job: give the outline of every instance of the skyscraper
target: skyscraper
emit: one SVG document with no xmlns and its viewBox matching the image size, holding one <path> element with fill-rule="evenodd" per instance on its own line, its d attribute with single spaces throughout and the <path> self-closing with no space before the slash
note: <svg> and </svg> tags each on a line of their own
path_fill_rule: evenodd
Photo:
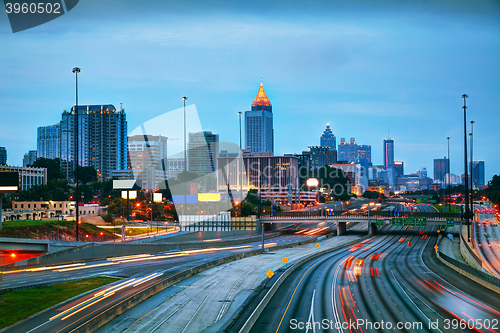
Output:
<svg viewBox="0 0 500 333">
<path fill-rule="evenodd" d="M 330 150 L 329 146 L 322 147 L 320 146 L 309 146 L 310 152 L 310 162 L 309 169 L 311 170 L 320 168 L 326 165 L 335 164 L 337 163 L 336 158 L 336 151 Z"/>
<path fill-rule="evenodd" d="M 473 185 L 476 186 L 484 186 L 485 184 L 485 165 L 484 161 L 475 161 L 473 162 L 472 173 Z"/>
<path fill-rule="evenodd" d="M 357 160 L 356 162 L 361 165 L 364 169 L 362 170 L 367 176 L 368 174 L 368 169 L 371 165 L 371 146 L 369 145 L 358 145 L 357 148 L 358 149 L 357 154 Z"/>
<path fill-rule="evenodd" d="M 395 175 L 396 177 L 400 177 L 404 175 L 404 162 L 400 161 L 395 161 L 394 164 Z"/>
<path fill-rule="evenodd" d="M 441 159 L 434 159 L 434 180 L 444 182 L 445 176 L 445 175 L 450 173 L 450 165 L 449 160 L 445 157 Z"/>
<path fill-rule="evenodd" d="M 188 148 L 188 171 L 202 175 L 206 175 L 215 171 L 216 169 L 217 158 L 219 155 L 219 134 L 214 134 L 210 131 L 201 131 L 203 132 L 189 133 Z"/>
<path fill-rule="evenodd" d="M 358 147 L 354 137 L 352 137 L 351 136 L 349 144 L 345 142 L 345 138 L 341 138 L 341 141 L 338 146 L 338 155 L 337 160 L 340 161 L 346 161 L 350 163 L 355 162 L 357 161 L 358 157 Z"/>
<path fill-rule="evenodd" d="M 417 174 L 420 179 L 425 178 L 427 178 L 427 169 L 424 167 L 422 168 L 418 170 L 417 169 Z"/>
<path fill-rule="evenodd" d="M 120 170 L 127 169 L 127 126 L 126 115 L 124 109 L 118 110 L 112 104 L 108 105 L 78 105 L 78 133 L 79 145 L 78 156 L 79 166 L 92 166 L 96 169 L 98 178 L 101 181 L 112 178 L 112 170 Z M 61 135 L 61 165 L 68 179 L 73 177 L 72 173 L 76 165 L 74 157 L 75 151 L 73 136 L 74 127 L 75 107 L 73 106 L 70 112 L 64 111 L 60 125 Z"/>
<path fill-rule="evenodd" d="M 23 167 L 25 167 L 34 163 L 37 158 L 37 151 L 35 150 L 30 150 L 28 153 L 24 154 L 23 163 Z"/>
<path fill-rule="evenodd" d="M 330 147 L 330 150 L 336 150 L 336 138 L 331 129 L 328 123 L 323 133 L 320 138 L 320 146 L 324 147 L 326 146 Z"/>
<path fill-rule="evenodd" d="M 61 144 L 60 135 L 61 133 L 60 128 L 60 123 L 48 126 L 42 126 L 37 128 L 37 157 L 41 158 L 40 157 L 49 159 L 60 158 L 60 148 Z"/>
<path fill-rule="evenodd" d="M 0 165 L 6 165 L 7 163 L 7 151 L 5 147 L 0 147 Z"/>
<path fill-rule="evenodd" d="M 384 153 L 384 169 L 386 169 L 386 170 L 390 167 L 394 165 L 394 140 L 392 139 L 383 139 L 383 143 L 384 145 L 383 149 Z"/>
<path fill-rule="evenodd" d="M 274 138 L 273 121 L 272 106 L 265 92 L 261 78 L 260 86 L 257 94 L 252 104 L 251 111 L 245 111 L 245 147 L 253 153 L 256 152 L 267 152 L 274 153 Z"/>
</svg>

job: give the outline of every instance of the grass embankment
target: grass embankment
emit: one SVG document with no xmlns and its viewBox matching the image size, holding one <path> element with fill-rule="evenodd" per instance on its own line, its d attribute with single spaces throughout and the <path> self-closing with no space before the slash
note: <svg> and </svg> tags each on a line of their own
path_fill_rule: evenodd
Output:
<svg viewBox="0 0 500 333">
<path fill-rule="evenodd" d="M 139 227 L 141 228 L 133 227 L 129 227 L 127 228 L 126 229 L 126 234 L 127 236 L 131 236 L 147 234 L 148 232 L 148 228 L 144 227 L 145 228 Z M 110 229 L 106 229 L 120 235 L 122 234 L 122 228 L 112 228 Z M 159 226 L 158 229 L 160 232 L 164 232 L 167 230 L 174 229 L 174 227 L 171 227 Z M 149 233 L 156 233 L 157 231 L 156 225 L 151 228 L 149 228 Z"/>
<path fill-rule="evenodd" d="M 29 289 L 10 291 L 0 294 L 0 329 L 13 324 L 49 307 L 62 302 L 73 297 L 88 291 L 113 282 L 120 279 L 108 277 L 94 277 L 77 281 L 66 282 L 52 285 L 47 287 L 41 287 Z"/>
<path fill-rule="evenodd" d="M 18 237 L 38 239 L 48 239 L 75 240 L 76 230 L 74 221 L 37 221 L 28 220 L 24 221 L 6 221 L 2 223 L 2 227 L 0 230 L 0 236 L 7 237 Z M 84 223 L 79 225 L 79 240 L 98 241 L 103 241 L 117 238 L 110 229 L 102 229 L 92 224 Z"/>
<path fill-rule="evenodd" d="M 432 204 L 432 206 L 436 208 L 439 212 L 444 213 L 450 212 L 453 213 L 461 213 L 462 211 L 462 210 L 461 206 L 454 205 L 450 205 L 450 210 L 446 209 L 443 209 L 443 207 L 448 207 L 448 204 L 442 204 L 442 206 L 441 206 L 438 204 Z"/>
</svg>

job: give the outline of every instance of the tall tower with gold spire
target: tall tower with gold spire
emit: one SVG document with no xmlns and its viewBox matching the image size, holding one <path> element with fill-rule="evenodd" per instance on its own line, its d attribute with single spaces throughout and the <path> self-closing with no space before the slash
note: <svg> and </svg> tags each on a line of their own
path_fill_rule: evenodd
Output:
<svg viewBox="0 0 500 333">
<path fill-rule="evenodd" d="M 251 107 L 251 111 L 245 111 L 245 147 L 254 153 L 257 152 L 274 153 L 274 136 L 273 121 L 272 106 L 263 87 L 262 76 L 260 86 L 260 87 Z"/>
</svg>

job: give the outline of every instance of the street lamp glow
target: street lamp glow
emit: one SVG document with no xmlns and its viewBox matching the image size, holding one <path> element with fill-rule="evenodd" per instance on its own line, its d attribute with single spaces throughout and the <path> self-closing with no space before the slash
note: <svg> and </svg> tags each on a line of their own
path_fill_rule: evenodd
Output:
<svg viewBox="0 0 500 333">
<path fill-rule="evenodd" d="M 319 183 L 318 179 L 314 178 L 310 178 L 306 180 L 306 185 L 309 187 L 318 187 Z"/>
</svg>

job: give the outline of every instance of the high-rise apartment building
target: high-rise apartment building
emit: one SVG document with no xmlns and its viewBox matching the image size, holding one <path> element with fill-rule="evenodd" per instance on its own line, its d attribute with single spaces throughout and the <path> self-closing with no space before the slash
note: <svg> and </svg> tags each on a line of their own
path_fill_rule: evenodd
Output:
<svg viewBox="0 0 500 333">
<path fill-rule="evenodd" d="M 484 161 L 474 161 L 472 165 L 472 173 L 473 185 L 476 186 L 482 186 L 486 185 L 485 180 L 485 165 Z"/>
<path fill-rule="evenodd" d="M 215 171 L 216 169 L 217 158 L 219 155 L 219 134 L 214 134 L 210 131 L 200 131 L 202 132 L 189 133 L 188 146 L 188 157 L 187 170 L 202 175 L 206 175 Z"/>
<path fill-rule="evenodd" d="M 5 147 L 0 147 L 0 165 L 6 165 L 7 163 L 7 151 Z"/>
<path fill-rule="evenodd" d="M 128 136 L 128 151 L 131 168 L 138 183 L 144 189 L 157 189 L 159 184 L 164 181 L 167 177 L 166 167 L 168 138 L 163 136 L 142 135 Z"/>
<path fill-rule="evenodd" d="M 384 139 L 383 142 L 384 148 L 383 146 L 384 158 L 384 169 L 388 170 L 388 167 L 394 166 L 394 140 L 392 139 Z"/>
<path fill-rule="evenodd" d="M 445 176 L 446 174 L 450 173 L 450 165 L 449 161 L 445 156 L 444 158 L 434 159 L 434 181 L 439 181 L 444 182 Z"/>
<path fill-rule="evenodd" d="M 34 163 L 37 158 L 37 151 L 35 150 L 30 150 L 28 153 L 24 154 L 23 163 L 23 167 L 25 167 Z"/>
<path fill-rule="evenodd" d="M 126 115 L 124 109 L 117 110 L 113 105 L 78 105 L 78 139 L 79 143 L 78 152 L 78 166 L 92 166 L 96 169 L 99 181 L 111 179 L 113 170 L 120 170 L 127 169 L 127 126 Z M 60 152 L 61 160 L 61 165 L 68 179 L 73 178 L 73 171 L 76 167 L 76 160 L 75 156 L 76 142 L 74 137 L 75 115 L 75 107 L 73 106 L 70 112 L 64 111 L 60 125 L 61 135 L 61 148 Z"/>
<path fill-rule="evenodd" d="M 273 121 L 272 106 L 265 92 L 261 77 L 261 83 L 257 94 L 252 104 L 251 111 L 245 111 L 245 147 L 253 153 L 256 152 L 267 152 L 274 153 L 274 138 Z"/>
<path fill-rule="evenodd" d="M 60 158 L 61 139 L 60 123 L 48 126 L 42 126 L 37 128 L 37 157 L 45 158 L 50 159 Z"/>
<path fill-rule="evenodd" d="M 322 147 L 326 147 L 324 146 L 330 147 L 330 150 L 336 150 L 336 138 L 330 127 L 329 123 L 327 123 L 327 125 L 323 133 L 320 138 L 320 146 Z"/>
<path fill-rule="evenodd" d="M 358 158 L 358 147 L 354 137 L 351 137 L 349 143 L 346 143 L 345 138 L 341 138 L 341 141 L 338 146 L 338 153 L 337 160 L 340 161 L 346 161 L 350 163 L 355 162 Z"/>
</svg>

